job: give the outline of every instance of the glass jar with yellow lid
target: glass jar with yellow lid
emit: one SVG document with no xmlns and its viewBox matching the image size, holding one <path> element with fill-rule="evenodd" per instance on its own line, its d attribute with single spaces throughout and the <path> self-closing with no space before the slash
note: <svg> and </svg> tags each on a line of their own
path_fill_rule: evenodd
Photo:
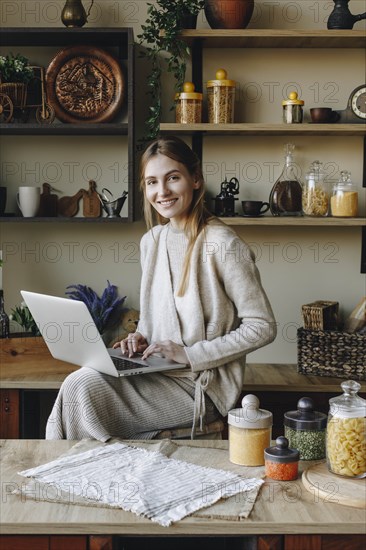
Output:
<svg viewBox="0 0 366 550">
<path fill-rule="evenodd" d="M 177 93 L 175 97 L 176 117 L 176 123 L 190 124 L 191 123 L 200 123 L 202 119 L 202 102 L 203 94 L 201 93 L 195 92 L 195 85 L 191 82 L 185 82 L 183 85 L 183 92 Z"/>
<path fill-rule="evenodd" d="M 303 123 L 303 111 L 304 101 L 299 99 L 297 92 L 294 91 L 289 93 L 288 98 L 282 102 L 283 110 L 283 122 L 288 124 L 297 123 Z"/>
<path fill-rule="evenodd" d="M 227 71 L 224 69 L 220 69 L 216 71 L 216 80 L 207 80 L 207 86 L 208 120 L 209 123 L 234 123 L 234 111 L 235 93 L 236 81 L 227 79 Z"/>
</svg>

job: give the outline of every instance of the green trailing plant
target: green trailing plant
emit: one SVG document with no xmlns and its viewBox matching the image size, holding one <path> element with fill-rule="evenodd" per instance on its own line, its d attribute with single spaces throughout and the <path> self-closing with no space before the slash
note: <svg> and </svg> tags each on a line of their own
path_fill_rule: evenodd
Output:
<svg viewBox="0 0 366 550">
<path fill-rule="evenodd" d="M 181 91 L 185 78 L 187 60 L 190 54 L 190 50 L 186 43 L 179 38 L 179 33 L 184 27 L 184 17 L 188 15 L 197 15 L 204 6 L 204 0 L 157 0 L 155 4 L 148 3 L 148 16 L 145 24 L 141 25 L 142 33 L 137 36 L 140 45 L 144 46 L 141 56 L 147 58 L 151 65 L 151 70 L 147 80 L 148 88 L 148 93 L 150 97 L 149 116 L 146 123 L 148 132 L 146 139 L 154 139 L 158 134 L 162 108 L 161 103 L 161 77 L 164 67 L 175 77 L 175 91 Z"/>
<path fill-rule="evenodd" d="M 33 69 L 29 66 L 29 62 L 27 58 L 19 54 L 13 55 L 15 54 L 11 53 L 5 56 L 0 56 L 0 83 L 13 83 L 17 82 L 24 83 L 28 83 L 34 76 Z"/>
<path fill-rule="evenodd" d="M 25 303 L 26 302 L 22 302 L 19 307 L 17 306 L 11 310 L 11 314 L 9 316 L 9 320 L 14 321 L 18 324 L 23 328 L 25 332 L 31 332 L 35 336 L 40 336 L 41 334 L 39 330 L 38 326 L 32 316 L 29 309 Z"/>
<path fill-rule="evenodd" d="M 101 335 L 108 329 L 112 327 L 118 319 L 118 315 L 121 310 L 126 297 L 120 298 L 118 296 L 118 290 L 116 286 L 107 281 L 108 285 L 100 296 L 92 289 L 86 285 L 79 284 L 66 286 L 66 288 L 71 289 L 64 293 L 70 298 L 76 300 L 83 301 L 86 305 Z"/>
</svg>

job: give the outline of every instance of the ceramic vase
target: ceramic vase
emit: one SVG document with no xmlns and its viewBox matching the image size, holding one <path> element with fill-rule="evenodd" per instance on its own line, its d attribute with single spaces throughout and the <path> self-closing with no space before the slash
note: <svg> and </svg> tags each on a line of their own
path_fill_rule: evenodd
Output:
<svg viewBox="0 0 366 550">
<path fill-rule="evenodd" d="M 254 7 L 254 0 L 206 0 L 204 9 L 207 20 L 211 28 L 216 29 L 245 29 L 249 23 L 253 13 Z"/>
</svg>

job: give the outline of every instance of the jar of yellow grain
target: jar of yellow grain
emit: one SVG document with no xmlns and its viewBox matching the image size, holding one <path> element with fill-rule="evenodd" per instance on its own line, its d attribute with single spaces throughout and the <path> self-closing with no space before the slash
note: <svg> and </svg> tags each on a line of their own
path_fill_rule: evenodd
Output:
<svg viewBox="0 0 366 550">
<path fill-rule="evenodd" d="M 330 202 L 331 208 L 331 215 L 334 217 L 357 217 L 358 211 L 358 194 L 357 189 L 351 181 L 351 173 L 347 171 L 341 171 L 341 176 L 339 182 L 334 185 Z"/>
<path fill-rule="evenodd" d="M 193 123 L 200 123 L 202 116 L 202 102 L 203 94 L 201 93 L 195 92 L 195 85 L 191 82 L 185 82 L 183 85 L 183 92 L 177 93 L 175 97 L 176 117 L 176 123 L 188 124 Z"/>
<path fill-rule="evenodd" d="M 228 415 L 229 435 L 229 458 L 232 463 L 247 466 L 260 466 L 264 465 L 264 450 L 270 446 L 273 420 L 272 412 L 259 408 L 259 400 L 255 395 L 249 394 L 242 399 L 242 407 L 229 411 Z"/>
<path fill-rule="evenodd" d="M 216 73 L 216 79 L 207 81 L 207 93 L 208 115 L 208 122 L 217 124 L 224 123 L 234 123 L 234 107 L 236 82 L 227 78 L 227 73 L 225 69 L 219 69 Z"/>
</svg>

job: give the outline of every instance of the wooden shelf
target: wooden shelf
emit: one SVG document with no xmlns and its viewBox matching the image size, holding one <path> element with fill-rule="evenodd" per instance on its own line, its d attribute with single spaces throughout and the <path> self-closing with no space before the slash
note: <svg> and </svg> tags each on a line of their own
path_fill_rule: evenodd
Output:
<svg viewBox="0 0 366 550">
<path fill-rule="evenodd" d="M 115 135 L 128 136 L 128 123 L 75 123 L 65 124 L 59 123 L 47 125 L 43 125 L 35 123 L 9 123 L 7 124 L 0 124 L 0 135 L 61 135 L 81 135 L 85 136 L 106 135 Z"/>
<path fill-rule="evenodd" d="M 274 227 L 291 226 L 303 227 L 306 226 L 329 227 L 359 227 L 366 226 L 366 218 L 341 218 L 331 217 L 321 218 L 301 216 L 297 217 L 282 217 L 272 216 L 246 217 L 239 216 L 235 217 L 221 217 L 221 221 L 228 225 L 237 226 L 270 226 Z"/>
<path fill-rule="evenodd" d="M 204 48 L 235 48 L 239 47 L 252 48 L 344 48 L 350 49 L 355 48 L 364 48 L 366 45 L 366 35 L 364 31 L 360 30 L 285 30 L 259 29 L 234 29 L 226 30 L 199 29 L 197 30 L 182 30 L 180 37 L 191 46 L 197 40 L 202 40 Z"/>
<path fill-rule="evenodd" d="M 79 216 L 71 217 L 27 217 L 9 216 L 0 217 L 0 222 L 9 223 L 13 222 L 20 223 L 42 223 L 46 222 L 59 223 L 125 223 L 129 221 L 127 217 L 111 218 L 103 217 L 95 218 L 77 217 Z"/>
<path fill-rule="evenodd" d="M 1 30 L 1 46 L 38 46 L 63 47 L 71 45 L 84 44 L 98 45 L 100 47 L 116 47 L 120 49 L 120 53 L 123 57 L 127 57 L 127 48 L 128 44 L 132 45 L 134 40 L 133 35 L 133 29 L 126 27 L 96 28 L 98 27 L 78 28 L 52 27 L 53 28 L 31 27 L 3 27 Z"/>
<path fill-rule="evenodd" d="M 297 135 L 302 136 L 306 135 L 339 136 L 366 136 L 366 124 L 318 124 L 306 123 L 297 125 L 295 124 L 283 124 L 249 123 L 216 124 L 208 123 L 180 124 L 174 123 L 160 123 L 160 129 L 161 133 L 189 134 L 199 133 L 217 135 Z"/>
</svg>

